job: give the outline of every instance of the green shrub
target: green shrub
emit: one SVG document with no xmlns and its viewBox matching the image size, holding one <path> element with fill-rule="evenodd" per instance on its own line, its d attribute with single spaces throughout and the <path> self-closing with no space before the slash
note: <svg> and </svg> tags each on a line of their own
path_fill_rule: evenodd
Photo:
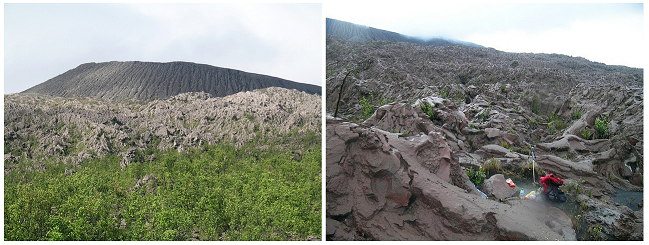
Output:
<svg viewBox="0 0 649 245">
<path fill-rule="evenodd" d="M 244 113 L 244 117 L 250 121 L 254 121 L 255 117 L 255 115 L 251 113 Z"/>
<path fill-rule="evenodd" d="M 491 110 L 491 108 L 488 108 L 480 114 L 477 116 L 482 120 L 480 121 L 484 122 L 489 118 Z"/>
<path fill-rule="evenodd" d="M 580 108 L 575 109 L 574 107 L 573 110 L 573 111 L 571 116 L 572 120 L 576 120 L 581 118 L 582 114 L 580 110 L 578 109 Z"/>
<path fill-rule="evenodd" d="M 549 134 L 552 135 L 556 133 L 556 132 L 555 128 L 553 124 L 549 124 L 548 126 Z"/>
<path fill-rule="evenodd" d="M 527 148 L 516 147 L 514 150 L 516 152 L 527 155 L 530 155 L 531 151 L 530 148 L 525 147 Z"/>
<path fill-rule="evenodd" d="M 361 110 L 362 114 L 362 119 L 364 120 L 368 118 L 374 113 L 375 108 L 363 95 L 363 97 L 359 102 L 362 108 Z"/>
<path fill-rule="evenodd" d="M 562 121 L 558 119 L 557 119 L 553 122 L 555 122 L 555 125 L 558 130 L 562 130 L 568 127 L 568 125 Z"/>
<path fill-rule="evenodd" d="M 435 120 L 435 116 L 436 116 L 432 106 L 427 102 L 422 102 L 422 104 L 420 106 L 421 111 L 428 116 L 431 120 Z"/>
<path fill-rule="evenodd" d="M 588 140 L 592 139 L 592 133 L 589 131 L 585 129 L 582 129 L 581 131 L 581 135 L 583 139 L 587 139 Z"/>
<path fill-rule="evenodd" d="M 448 89 L 440 91 L 440 97 L 446 99 L 448 96 L 450 92 L 450 89 Z"/>
<path fill-rule="evenodd" d="M 318 144 L 300 150 L 303 154 L 300 160 L 296 160 L 291 153 L 271 146 L 265 150 L 259 150 L 259 145 L 249 143 L 239 148 L 226 143 L 210 145 L 181 154 L 175 149 L 163 151 L 152 149 L 155 160 L 141 163 L 136 162 L 123 169 L 119 164 L 121 157 L 115 154 L 83 161 L 75 174 L 65 174 L 67 166 L 54 157 L 42 161 L 48 166 L 42 171 L 15 171 L 5 175 L 4 190 L 4 230 L 5 240 L 105 240 L 188 240 L 196 233 L 200 240 L 280 240 L 305 239 L 309 236 L 321 236 L 321 147 L 318 139 Z M 147 175 L 155 177 L 137 185 Z"/>
<path fill-rule="evenodd" d="M 372 115 L 376 109 L 377 108 L 383 105 L 387 104 L 392 103 L 392 99 L 385 98 L 381 97 L 379 99 L 381 100 L 375 101 L 375 93 L 378 97 L 378 90 L 370 94 L 370 98 L 368 100 L 364 95 L 363 97 L 359 102 L 362 108 L 361 111 L 361 116 L 362 120 L 364 120 L 372 116 Z M 373 103 L 377 103 L 378 102 L 378 106 Z"/>
<path fill-rule="evenodd" d="M 610 136 L 608 132 L 608 128 L 610 123 L 608 120 L 608 116 L 609 115 L 605 114 L 596 119 L 595 124 L 596 135 L 598 139 L 608 139 Z"/>
<path fill-rule="evenodd" d="M 539 95 L 534 95 L 532 104 L 532 108 L 531 109 L 534 114 L 538 114 L 539 112 L 540 104 L 540 100 L 538 96 Z"/>
<path fill-rule="evenodd" d="M 471 181 L 474 185 L 478 186 L 483 183 L 484 180 L 486 176 L 486 174 L 481 166 L 477 171 L 472 168 L 467 168 L 466 167 L 465 172 Z"/>
<path fill-rule="evenodd" d="M 513 147 L 511 145 L 510 146 L 508 142 L 504 141 L 503 140 L 500 144 L 501 147 L 508 149 L 511 151 L 513 151 Z"/>
<path fill-rule="evenodd" d="M 499 173 L 499 172 L 501 169 L 500 163 L 494 158 L 492 158 L 488 161 L 481 167 L 482 169 L 485 173 L 485 177 L 494 175 L 495 174 Z"/>
</svg>

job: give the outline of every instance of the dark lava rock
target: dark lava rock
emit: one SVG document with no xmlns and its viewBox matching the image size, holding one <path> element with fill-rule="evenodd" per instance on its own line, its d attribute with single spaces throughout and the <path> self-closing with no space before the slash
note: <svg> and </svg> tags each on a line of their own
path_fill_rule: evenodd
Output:
<svg viewBox="0 0 649 245">
<path fill-rule="evenodd" d="M 128 62 L 84 63 L 83 64 L 49 80 L 26 90 L 21 93 L 33 93 L 61 97 L 98 97 L 113 100 L 136 99 L 140 100 L 157 99 L 165 99 L 182 93 L 193 92 L 204 92 L 216 97 L 221 97 L 241 92 L 271 87 L 279 87 L 289 89 L 294 89 L 312 94 L 321 94 L 321 87 L 313 85 L 294 82 L 274 77 L 207 65 L 187 62 L 173 62 L 165 63 L 132 61 Z"/>
</svg>

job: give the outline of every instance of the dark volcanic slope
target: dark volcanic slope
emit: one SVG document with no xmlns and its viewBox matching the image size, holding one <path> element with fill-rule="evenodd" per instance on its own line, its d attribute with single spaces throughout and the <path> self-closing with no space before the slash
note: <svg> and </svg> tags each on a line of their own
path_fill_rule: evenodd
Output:
<svg viewBox="0 0 649 245">
<path fill-rule="evenodd" d="M 321 87 L 313 85 L 298 83 L 274 77 L 207 65 L 185 62 L 156 63 L 152 62 L 114 62 L 101 63 L 86 63 L 24 91 L 21 93 L 30 93 L 43 94 L 60 97 L 99 97 L 112 100 L 166 98 L 186 92 L 205 92 L 217 97 L 222 97 L 240 92 L 271 87 L 278 87 L 302 91 L 312 94 L 321 94 Z"/>
<path fill-rule="evenodd" d="M 482 47 L 482 46 L 468 42 L 439 38 L 434 38 L 426 40 L 408 36 L 393 32 L 378 29 L 371 27 L 359 25 L 353 23 L 327 18 L 326 21 L 326 34 L 340 37 L 348 40 L 357 42 L 362 41 L 380 41 L 403 42 L 415 43 L 426 46 L 447 46 L 460 45 L 478 47 Z"/>
</svg>

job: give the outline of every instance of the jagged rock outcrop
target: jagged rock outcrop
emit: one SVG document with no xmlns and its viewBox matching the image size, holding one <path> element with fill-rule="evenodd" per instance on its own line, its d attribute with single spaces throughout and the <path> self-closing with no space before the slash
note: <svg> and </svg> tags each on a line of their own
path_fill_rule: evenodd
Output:
<svg viewBox="0 0 649 245">
<path fill-rule="evenodd" d="M 511 205 L 482 198 L 473 188 L 455 156 L 441 134 L 436 132 L 407 136 L 327 117 L 327 188 L 327 237 L 331 240 L 517 240 L 575 240 L 575 235 L 570 219 L 560 210 L 533 202 L 521 202 Z"/>
<path fill-rule="evenodd" d="M 642 87 L 643 75 L 642 69 L 617 66 L 609 66 L 577 57 L 553 54 L 509 53 L 487 48 L 460 46 L 435 47 L 403 42 L 353 42 L 331 35 L 327 35 L 327 77 L 326 96 L 327 112 L 334 112 L 337 100 L 341 97 L 339 113 L 347 118 L 356 119 L 360 112 L 359 101 L 364 97 L 371 103 L 378 103 L 383 100 L 410 102 L 433 95 L 468 104 L 475 100 L 477 96 L 489 98 L 489 102 L 500 103 L 513 111 L 517 105 L 521 112 L 528 111 L 545 117 L 555 112 L 565 113 L 564 106 L 566 100 L 577 95 L 593 85 L 605 90 L 612 80 L 622 89 L 626 88 Z M 614 88 L 611 92 L 601 91 L 602 96 L 619 90 Z M 344 91 L 339 97 L 341 85 Z M 576 88 L 574 93 L 570 94 L 572 88 Z M 346 76 L 345 85 L 341 84 Z M 585 84 L 580 87 L 575 87 L 579 84 Z M 598 92 L 592 90 L 589 94 Z"/>
<path fill-rule="evenodd" d="M 257 141 L 264 139 L 282 146 L 288 146 L 302 142 L 292 142 L 292 137 L 284 137 L 289 134 L 304 135 L 311 132 L 315 141 L 319 138 L 321 127 L 321 97 L 303 92 L 273 87 L 264 89 L 239 93 L 224 97 L 213 97 L 206 93 L 185 93 L 163 100 L 144 101 L 134 100 L 114 101 L 96 98 L 66 98 L 27 94 L 17 94 L 5 95 L 4 107 L 5 115 L 4 133 L 5 147 L 5 172 L 18 168 L 17 162 L 25 160 L 32 161 L 36 164 L 27 168 L 37 169 L 43 159 L 57 158 L 74 169 L 84 160 L 109 154 L 116 154 L 122 157 L 120 164 L 125 167 L 134 161 L 151 161 L 152 155 L 141 154 L 152 146 L 160 150 L 173 149 L 184 151 L 207 144 L 216 144 L 220 142 L 229 142 L 238 147 L 248 142 Z"/>
<path fill-rule="evenodd" d="M 521 153 L 513 150 L 515 145 L 519 152 L 530 137 L 509 132 L 515 126 L 507 125 L 518 114 L 501 107 L 492 105 L 492 112 L 471 106 L 465 106 L 463 112 L 447 100 L 436 97 L 426 97 L 411 105 L 404 103 L 391 103 L 378 108 L 372 116 L 360 124 L 345 122 L 341 119 L 327 118 L 327 237 L 332 240 L 452 240 L 513 239 L 532 240 L 545 239 L 576 240 L 576 234 L 570 217 L 552 205 L 510 198 L 519 194 L 504 182 L 505 177 L 499 174 L 492 176 L 481 189 L 491 198 L 484 201 L 462 167 L 479 167 L 487 159 L 494 158 L 503 167 L 521 171 L 528 163 L 530 152 Z M 615 161 L 616 151 L 609 139 L 588 140 L 572 135 L 556 136 L 554 142 L 537 144 L 536 167 L 545 173 L 553 173 L 583 193 L 587 192 L 593 200 L 605 199 L 618 188 L 636 191 L 642 190 L 621 179 L 612 182 L 601 175 L 592 159 L 573 160 L 554 155 L 566 152 L 586 155 L 604 165 Z M 627 233 L 639 232 L 636 228 L 614 230 L 610 236 L 634 239 L 643 235 Z M 614 223 L 634 220 L 628 227 L 642 226 L 638 219 L 629 214 L 613 217 Z M 431 104 L 436 117 L 432 118 L 424 114 L 420 107 L 423 103 Z M 542 235 L 528 231 L 539 225 L 544 225 Z M 593 228 L 600 219 L 584 219 Z M 469 122 L 474 125 L 482 116 L 486 119 L 477 126 L 468 126 Z M 518 214 L 526 219 L 516 221 Z M 591 212 L 603 212 L 602 207 Z M 504 188 L 493 188 L 499 184 Z M 477 144 L 484 144 L 476 150 Z M 471 142 L 467 147 L 463 142 Z M 460 209 L 453 203 L 459 203 Z"/>
<path fill-rule="evenodd" d="M 33 93 L 58 97 L 97 97 L 112 100 L 137 99 L 137 100 L 164 99 L 180 94 L 190 92 L 205 92 L 214 97 L 222 97 L 236 93 L 271 87 L 278 87 L 306 92 L 310 94 L 321 94 L 321 87 L 313 85 L 294 82 L 274 77 L 207 65 L 188 62 L 173 62 L 165 63 L 132 61 L 128 62 L 120 62 L 114 61 L 101 63 L 86 63 L 24 91 L 21 93 Z"/>
<path fill-rule="evenodd" d="M 603 230 L 594 234 L 600 237 L 597 238 L 603 240 L 608 239 L 608 236 L 612 237 L 616 240 L 634 240 L 636 241 L 643 240 L 643 210 L 635 211 L 626 206 L 612 205 L 599 200 L 590 198 L 585 195 L 578 195 L 576 200 L 581 206 L 585 207 L 582 218 L 593 227 L 598 227 Z"/>
</svg>

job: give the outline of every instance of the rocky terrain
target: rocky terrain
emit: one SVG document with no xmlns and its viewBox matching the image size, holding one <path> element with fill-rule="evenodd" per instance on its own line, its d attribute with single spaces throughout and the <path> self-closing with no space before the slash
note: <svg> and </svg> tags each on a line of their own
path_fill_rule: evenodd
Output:
<svg viewBox="0 0 649 245">
<path fill-rule="evenodd" d="M 164 100 L 129 100 L 115 101 L 97 98 L 67 98 L 28 94 L 5 95 L 4 103 L 5 119 L 4 135 L 5 149 L 5 174 L 15 170 L 20 159 L 32 161 L 27 167 L 36 170 L 45 167 L 40 160 L 55 157 L 69 165 L 70 172 L 74 172 L 76 167 L 85 160 L 110 154 L 118 154 L 122 157 L 121 166 L 125 167 L 135 161 L 150 161 L 152 156 L 146 154 L 148 148 L 187 150 L 205 145 L 226 142 L 239 146 L 252 141 L 278 141 L 288 147 L 303 142 L 291 142 L 289 135 L 311 135 L 314 141 L 320 139 L 321 96 L 293 90 L 272 87 L 253 91 L 243 92 L 224 97 L 213 97 L 206 93 L 183 93 Z"/>
<path fill-rule="evenodd" d="M 472 43 L 449 39 L 439 38 L 433 38 L 427 39 L 412 37 L 389 31 L 378 29 L 372 27 L 360 25 L 352 23 L 329 18 L 326 18 L 326 34 L 340 37 L 350 41 L 358 42 L 367 41 L 379 41 L 402 42 L 414 43 L 426 46 L 442 46 L 463 45 L 477 47 L 483 47 Z"/>
<path fill-rule="evenodd" d="M 96 97 L 113 100 L 136 99 L 140 100 L 159 99 L 165 99 L 178 94 L 190 92 L 205 92 L 214 97 L 221 97 L 241 92 L 271 87 L 279 87 L 301 91 L 311 94 L 321 94 L 321 87 L 313 85 L 294 82 L 274 77 L 207 65 L 187 62 L 171 62 L 167 63 L 147 62 L 120 62 L 114 61 L 112 62 L 83 64 L 62 74 L 22 92 L 48 95 L 58 97 Z"/>
<path fill-rule="evenodd" d="M 327 35 L 327 72 L 326 101 L 327 119 L 326 144 L 327 150 L 326 219 L 327 240 L 643 240 L 642 201 L 636 206 L 614 201 L 612 195 L 618 192 L 638 193 L 633 197 L 642 199 L 643 183 L 643 69 L 606 65 L 568 56 L 552 54 L 513 54 L 490 49 L 461 46 L 429 47 L 408 43 L 384 42 L 351 42 L 339 37 Z M 569 198 L 565 204 L 556 204 L 542 199 L 538 201 L 520 200 L 518 190 L 507 185 L 504 179 L 511 178 L 527 193 L 538 188 L 532 184 L 532 170 L 536 178 L 552 173 L 566 181 L 562 188 Z M 535 145 L 535 170 L 530 163 L 531 145 Z M 474 173 L 484 173 L 484 180 L 476 181 Z M 484 200 L 480 191 L 488 197 Z"/>
</svg>

